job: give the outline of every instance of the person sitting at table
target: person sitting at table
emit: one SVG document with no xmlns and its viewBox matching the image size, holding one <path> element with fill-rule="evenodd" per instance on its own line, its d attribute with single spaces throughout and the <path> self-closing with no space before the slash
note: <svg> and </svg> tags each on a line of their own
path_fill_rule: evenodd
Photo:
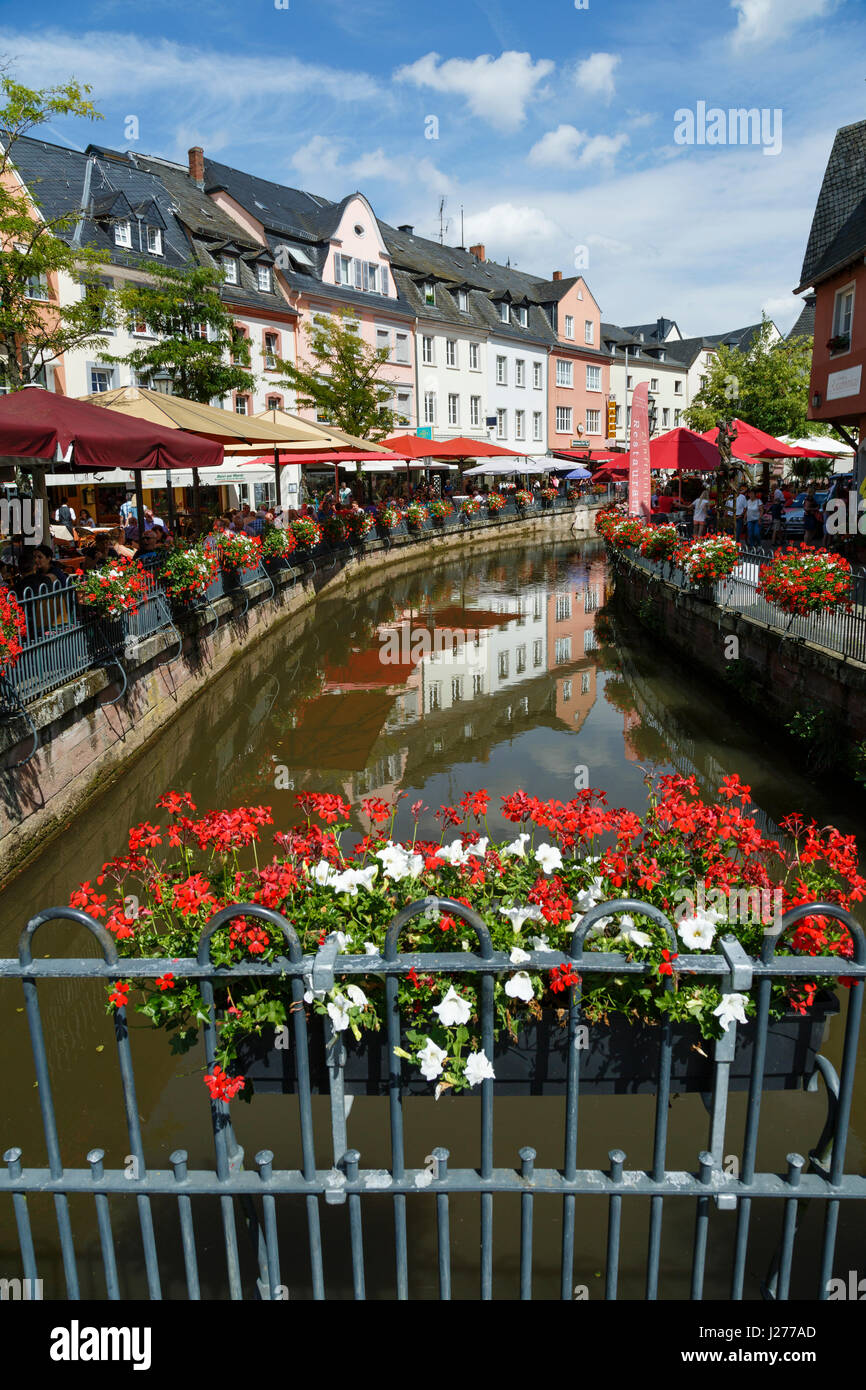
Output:
<svg viewBox="0 0 866 1390">
<path fill-rule="evenodd" d="M 94 519 L 89 511 L 86 507 L 82 507 L 78 520 L 78 525 L 81 527 L 92 527 L 96 524 Z"/>
<path fill-rule="evenodd" d="M 126 522 L 124 529 L 124 541 L 129 545 L 137 545 L 140 538 L 139 528 L 137 520 L 133 517 Z"/>
<path fill-rule="evenodd" d="M 65 585 L 70 577 L 58 562 L 50 546 L 46 544 L 41 544 L 35 547 L 26 547 L 22 559 L 30 552 L 32 556 L 32 575 L 38 585 L 46 585 L 50 587 L 55 581 Z M 23 566 L 19 562 L 19 570 Z"/>
</svg>

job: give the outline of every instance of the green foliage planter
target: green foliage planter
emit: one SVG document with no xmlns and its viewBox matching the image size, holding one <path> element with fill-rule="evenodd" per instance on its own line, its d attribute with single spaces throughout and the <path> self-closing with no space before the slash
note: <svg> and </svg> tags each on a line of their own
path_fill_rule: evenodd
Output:
<svg viewBox="0 0 866 1390">
<path fill-rule="evenodd" d="M 582 1025 L 578 1034 L 581 1094 L 595 1095 L 654 1094 L 658 1089 L 662 1028 L 646 1024 L 634 1024 L 615 1014 L 609 1024 Z M 541 1021 L 523 1026 L 515 1042 L 501 1036 L 494 1047 L 495 1093 L 502 1096 L 564 1095 L 567 1081 L 567 1029 L 553 1011 L 545 1010 Z M 830 992 L 820 992 L 806 1015 L 793 1013 L 769 1024 L 763 1086 L 765 1090 L 799 1090 L 815 1069 L 815 1058 L 824 1043 L 829 1019 L 839 1012 L 839 1002 Z M 287 1047 L 275 1048 L 271 1031 L 242 1045 L 239 1057 L 240 1067 L 255 1093 L 294 1094 L 297 1088 L 294 1044 L 290 1026 Z M 671 1093 L 709 1093 L 713 1086 L 713 1044 L 702 1039 L 698 1027 L 675 1023 L 672 1028 Z M 376 1034 L 363 1033 L 361 1043 L 346 1032 L 345 1090 L 351 1095 L 388 1095 L 389 1069 L 387 1037 L 384 1029 Z M 731 1066 L 730 1090 L 748 1090 L 757 1025 L 751 1020 L 738 1028 L 735 1057 Z M 328 1093 L 329 1083 L 323 1028 L 308 1029 L 311 1087 L 314 1093 Z M 433 1096 L 434 1085 L 402 1061 L 402 1094 Z"/>
</svg>

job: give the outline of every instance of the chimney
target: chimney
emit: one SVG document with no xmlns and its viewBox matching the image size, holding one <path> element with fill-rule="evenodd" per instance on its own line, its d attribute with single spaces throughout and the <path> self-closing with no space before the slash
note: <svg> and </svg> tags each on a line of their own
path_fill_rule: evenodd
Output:
<svg viewBox="0 0 866 1390">
<path fill-rule="evenodd" d="M 189 149 L 188 156 L 189 175 L 196 183 L 199 188 L 204 188 L 204 157 L 202 147 L 195 146 Z"/>
<path fill-rule="evenodd" d="M 563 277 L 561 271 L 557 270 L 552 273 L 552 281 L 561 281 Z"/>
<path fill-rule="evenodd" d="M 657 325 L 656 336 L 660 342 L 664 340 L 665 336 L 665 319 L 661 316 L 657 321 Z"/>
<path fill-rule="evenodd" d="M 414 226 L 409 224 L 401 224 L 398 228 L 398 230 L 410 236 L 412 236 L 414 232 Z"/>
<path fill-rule="evenodd" d="M 486 250 L 484 244 L 477 244 L 469 247 L 470 253 L 474 255 L 477 260 L 484 263 L 486 259 Z"/>
</svg>

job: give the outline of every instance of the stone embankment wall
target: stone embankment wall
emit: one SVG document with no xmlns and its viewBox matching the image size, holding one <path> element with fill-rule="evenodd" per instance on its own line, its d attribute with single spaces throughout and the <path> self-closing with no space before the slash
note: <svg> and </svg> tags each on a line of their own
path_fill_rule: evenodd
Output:
<svg viewBox="0 0 866 1390">
<path fill-rule="evenodd" d="M 241 593 L 219 599 L 209 610 L 177 620 L 183 650 L 178 651 L 178 636 L 169 630 L 141 643 L 132 656 L 122 658 L 128 684 L 124 694 L 117 666 L 90 671 L 27 707 L 38 734 L 38 747 L 32 758 L 33 736 L 20 716 L 0 726 L 0 763 L 7 769 L 0 780 L 0 885 L 38 854 L 55 834 L 73 832 L 75 812 L 121 775 L 135 775 L 130 766 L 143 751 L 212 680 L 280 624 L 287 624 L 286 641 L 290 644 L 314 618 L 312 607 L 319 596 L 375 589 L 391 577 L 444 558 L 589 534 L 588 529 L 574 531 L 574 512 L 564 511 L 515 522 L 478 520 L 460 530 L 413 540 L 397 538 L 389 549 L 379 540 L 331 568 L 300 576 L 286 570 L 273 575 L 275 595 L 266 581 L 257 581 Z M 219 615 L 219 626 L 214 630 L 214 609 Z M 240 687 L 234 698 L 244 698 Z"/>
</svg>

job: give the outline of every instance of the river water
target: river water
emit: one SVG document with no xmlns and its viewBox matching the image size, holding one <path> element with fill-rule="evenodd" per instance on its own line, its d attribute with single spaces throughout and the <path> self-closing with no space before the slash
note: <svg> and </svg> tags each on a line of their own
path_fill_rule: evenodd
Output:
<svg viewBox="0 0 866 1390">
<path fill-rule="evenodd" d="M 156 819 L 155 798 L 166 789 L 189 790 L 199 809 L 250 804 L 272 805 L 277 827 L 291 822 L 296 791 L 336 791 L 349 800 L 404 792 L 394 836 L 412 835 L 408 806 L 422 799 L 421 836 L 439 838 L 434 809 L 482 786 L 491 794 L 490 831 L 511 837 L 514 828 L 495 814 L 501 796 L 518 788 L 567 801 L 581 772 L 615 804 L 644 809 L 646 772 L 693 772 L 709 794 L 734 771 L 749 785 L 767 831 L 794 808 L 851 834 L 863 828 L 863 797 L 798 769 L 788 746 L 729 706 L 726 690 L 705 681 L 627 623 L 613 603 L 603 550 L 594 542 L 562 542 L 430 564 L 355 596 L 320 597 L 310 615 L 273 632 L 220 677 L 0 896 L 0 956 L 15 956 L 18 930 L 36 910 L 68 901 L 70 891 L 124 849 L 129 825 Z M 127 1145 L 105 992 L 96 983 L 52 981 L 39 985 L 63 1159 L 78 1168 L 94 1145 L 106 1150 L 106 1167 L 124 1166 Z M 173 1149 L 187 1148 L 191 1166 L 212 1167 L 212 1142 L 199 1056 L 171 1057 L 164 1040 L 130 1012 L 139 1108 L 148 1165 L 164 1168 Z M 20 985 L 0 981 L 0 1014 L 6 1046 L 0 1141 L 23 1148 L 25 1165 L 46 1162 Z M 610 1148 L 623 1148 L 627 1167 L 647 1167 L 652 1147 L 653 1097 L 582 1098 L 580 1166 L 606 1166 Z M 407 1164 L 421 1167 L 436 1143 L 450 1148 L 452 1166 L 477 1166 L 480 1108 L 475 1097 L 406 1100 Z M 496 1100 L 495 1165 L 517 1167 L 519 1147 L 532 1144 L 540 1167 L 562 1162 L 564 1101 L 541 1097 Z M 783 1171 L 788 1152 L 809 1153 L 824 1123 L 823 1095 L 777 1091 L 764 1096 L 758 1171 Z M 233 1108 L 238 1137 L 249 1157 L 267 1146 L 279 1167 L 299 1166 L 295 1100 L 265 1095 Z M 688 1298 L 695 1203 L 669 1197 L 665 1210 L 660 1296 Z M 590 1301 L 602 1297 L 608 1207 L 598 1198 L 579 1199 L 574 1283 Z M 387 1198 L 364 1199 L 367 1297 L 394 1295 L 392 1210 Z M 435 1203 L 421 1196 L 409 1200 L 410 1294 L 437 1297 Z M 451 1201 L 453 1295 L 475 1297 L 478 1289 L 478 1202 L 465 1197 Z M 708 1137 L 708 1117 L 698 1096 L 680 1096 L 672 1103 L 668 1168 L 694 1171 Z M 539 1199 L 535 1203 L 534 1296 L 558 1298 L 561 1202 Z M 354 1101 L 347 1130 L 365 1168 L 388 1167 L 387 1102 L 362 1096 Z M 495 1297 L 515 1297 L 519 1284 L 519 1209 L 514 1198 L 495 1202 Z M 283 1273 L 291 1299 L 310 1296 L 303 1205 L 286 1201 L 279 1207 Z M 194 1203 L 203 1297 L 226 1297 L 225 1264 L 217 1203 Z M 648 1214 L 646 1200 L 624 1203 L 620 1297 L 642 1297 Z M 134 1203 L 111 1199 L 122 1297 L 146 1294 Z M 780 1204 L 754 1203 L 745 1297 L 757 1298 L 780 1232 Z M 322 1206 L 327 1294 L 351 1297 L 346 1208 Z M 187 1297 L 175 1203 L 154 1201 L 164 1298 Z M 106 1296 L 91 1200 L 71 1200 L 83 1297 Z M 64 1297 L 52 1199 L 35 1197 L 29 1203 L 46 1296 Z M 814 1204 L 802 1213 L 790 1296 L 812 1298 L 823 1215 Z M 712 1211 L 705 1297 L 727 1297 L 735 1215 Z M 478 634 L 456 659 L 408 657 L 408 636 L 426 622 L 430 633 L 461 628 Z M 865 1216 L 856 1208 L 840 1231 L 835 1273 L 861 1266 Z M 848 1172 L 864 1171 L 866 1067 L 861 1066 L 848 1147 Z M 93 954 L 85 934 L 50 924 L 38 936 L 38 954 Z M 0 1275 L 19 1273 L 14 1224 L 8 1208 L 0 1210 Z M 731 1097 L 727 1149 L 735 1156 L 741 1146 L 745 1096 Z M 315 1097 L 319 1166 L 330 1166 L 327 1101 Z M 842 1020 L 835 1019 L 825 1051 L 838 1064 Z M 382 641 L 390 633 L 392 662 L 381 661 Z"/>
</svg>

